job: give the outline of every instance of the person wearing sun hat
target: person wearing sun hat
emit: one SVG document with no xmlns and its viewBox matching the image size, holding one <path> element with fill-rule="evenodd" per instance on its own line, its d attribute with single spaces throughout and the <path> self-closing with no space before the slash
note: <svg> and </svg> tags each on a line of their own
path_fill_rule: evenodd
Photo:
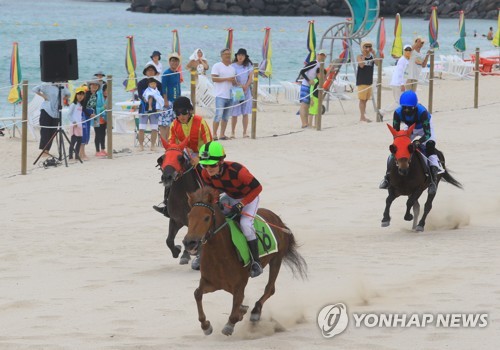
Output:
<svg viewBox="0 0 500 350">
<path fill-rule="evenodd" d="M 160 63 L 161 57 L 161 53 L 158 51 L 156 50 L 152 52 L 151 57 L 150 55 L 151 60 L 146 63 L 146 65 L 150 65 L 150 64 L 154 65 L 158 73 L 157 74 L 155 77 L 160 83 L 161 81 L 161 72 L 163 72 L 163 67 L 161 61 Z"/>
<path fill-rule="evenodd" d="M 365 39 L 361 44 L 361 54 L 357 56 L 357 61 L 358 65 L 356 77 L 356 82 L 358 93 L 360 116 L 360 121 L 365 122 L 371 122 L 371 120 L 366 117 L 366 109 L 367 101 L 371 99 L 372 95 L 373 74 L 374 70 L 374 62 L 377 66 L 381 61 L 375 61 L 374 57 L 375 53 L 373 47 L 373 43 L 369 40 Z"/>
<path fill-rule="evenodd" d="M 428 51 L 424 54 L 420 52 L 425 43 L 425 39 L 421 36 L 417 36 L 412 47 L 412 51 L 411 56 L 409 60 L 407 71 L 408 71 L 408 75 L 406 83 L 406 90 L 411 90 L 416 92 L 419 78 L 423 67 L 426 67 L 430 52 Z"/>
</svg>

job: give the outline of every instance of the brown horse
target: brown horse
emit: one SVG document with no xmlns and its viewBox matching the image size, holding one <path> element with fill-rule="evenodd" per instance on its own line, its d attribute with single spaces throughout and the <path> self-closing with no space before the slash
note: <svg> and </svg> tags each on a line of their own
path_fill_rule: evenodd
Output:
<svg viewBox="0 0 500 350">
<path fill-rule="evenodd" d="M 189 195 L 189 203 L 192 208 L 189 214 L 188 232 L 183 242 L 187 250 L 192 254 L 196 254 L 201 241 L 201 275 L 199 286 L 194 293 L 198 310 L 198 315 L 202 330 L 207 335 L 211 334 L 213 330 L 203 311 L 202 300 L 203 294 L 213 292 L 222 289 L 233 295 L 232 310 L 227 323 L 221 332 L 226 335 L 231 335 L 237 322 L 242 320 L 249 306 L 242 305 L 245 290 L 249 277 L 249 267 L 244 267 L 240 261 L 231 239 L 231 233 L 224 216 L 217 203 L 219 197 L 217 191 L 210 187 L 204 187 Z M 295 277 L 297 272 L 302 278 L 307 278 L 307 266 L 305 260 L 297 251 L 297 245 L 293 235 L 277 215 L 269 210 L 260 208 L 257 213 L 271 226 L 278 243 L 278 251 L 260 259 L 263 267 L 269 264 L 269 278 L 263 296 L 256 302 L 251 314 L 251 321 L 255 322 L 259 320 L 264 302 L 275 293 L 275 283 L 283 260 L 291 269 Z"/>
<path fill-rule="evenodd" d="M 174 258 L 178 257 L 181 251 L 181 245 L 175 245 L 174 240 L 179 230 L 184 226 L 188 226 L 188 214 L 190 210 L 188 203 L 187 193 L 192 192 L 201 187 L 201 179 L 196 168 L 192 166 L 183 151 L 186 145 L 186 141 L 180 144 L 169 144 L 162 139 L 165 152 L 164 156 L 159 159 L 161 163 L 162 175 L 161 180 L 165 188 L 165 200 L 170 218 L 169 223 L 168 235 L 166 241 L 167 245 L 171 251 Z M 180 259 L 180 264 L 187 264 L 190 259 L 190 255 L 185 249 Z"/>
<path fill-rule="evenodd" d="M 410 138 L 415 126 L 414 124 L 407 130 L 396 131 L 391 125 L 387 124 L 394 138 L 393 144 L 390 145 L 390 150 L 392 154 L 389 177 L 388 197 L 386 199 L 386 206 L 383 214 L 382 227 L 386 227 L 390 225 L 390 207 L 393 201 L 399 196 L 404 195 L 409 197 L 406 203 L 406 210 L 404 218 L 407 222 L 413 220 L 413 229 L 422 232 L 424 229 L 426 218 L 432 208 L 432 203 L 436 194 L 428 194 L 424 209 L 424 213 L 419 223 L 420 204 L 418 200 L 421 195 L 429 185 L 430 181 L 427 171 L 426 161 L 420 153 L 420 149 L 416 150 Z M 445 160 L 442 152 L 436 150 L 439 159 L 446 172 L 438 175 L 436 181 L 436 187 L 441 179 L 461 189 L 462 185 L 447 172 L 445 165 Z M 413 208 L 413 215 L 409 212 Z"/>
</svg>

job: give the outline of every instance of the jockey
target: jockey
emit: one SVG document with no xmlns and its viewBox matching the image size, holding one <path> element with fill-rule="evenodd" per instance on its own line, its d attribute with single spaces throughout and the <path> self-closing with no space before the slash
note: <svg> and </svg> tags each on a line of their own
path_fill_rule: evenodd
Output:
<svg viewBox="0 0 500 350">
<path fill-rule="evenodd" d="M 201 174 L 204 182 L 208 185 L 224 193 L 220 199 L 221 203 L 227 202 L 231 207 L 231 209 L 223 208 L 223 212 L 231 217 L 241 215 L 240 222 L 241 229 L 247 240 L 253 261 L 251 265 L 250 277 L 258 277 L 263 271 L 260 261 L 258 250 L 258 242 L 254 227 L 254 217 L 258 209 L 259 195 L 262 191 L 262 187 L 258 180 L 250 173 L 246 167 L 239 163 L 224 160 L 226 156 L 222 145 L 217 140 L 203 145 L 200 149 L 200 164 L 204 167 Z"/>
<path fill-rule="evenodd" d="M 206 122 L 201 116 L 192 114 L 194 109 L 189 98 L 180 95 L 173 103 L 173 110 L 177 118 L 171 123 L 170 131 L 169 144 L 179 144 L 187 138 L 189 139 L 186 147 L 189 151 L 191 158 L 191 164 L 194 166 L 198 165 L 198 155 L 199 147 L 212 140 L 211 132 Z M 153 209 L 169 218 L 166 202 L 168 197 L 169 189 L 165 188 L 164 201 L 158 205 L 154 205 Z"/>
<path fill-rule="evenodd" d="M 430 183 L 428 189 L 428 194 L 435 194 L 437 189 L 437 175 L 443 170 L 439 162 L 435 147 L 435 137 L 431 114 L 427 110 L 424 106 L 418 103 L 418 97 L 414 91 L 408 90 L 403 93 L 400 98 L 400 106 L 395 110 L 393 118 L 393 127 L 399 132 L 402 123 L 409 127 L 414 124 L 416 125 L 411 137 L 417 150 L 423 144 L 430 168 Z M 388 162 L 388 167 L 386 175 L 379 188 L 386 189 L 389 187 L 389 170 L 392 158 Z M 419 140 L 414 138 L 420 136 Z"/>
</svg>

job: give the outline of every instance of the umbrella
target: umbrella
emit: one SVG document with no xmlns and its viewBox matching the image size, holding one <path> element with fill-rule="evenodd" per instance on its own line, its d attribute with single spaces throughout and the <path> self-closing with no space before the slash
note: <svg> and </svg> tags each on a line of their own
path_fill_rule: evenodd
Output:
<svg viewBox="0 0 500 350">
<path fill-rule="evenodd" d="M 316 36 L 314 28 L 314 20 L 310 20 L 312 21 L 308 21 L 309 25 L 307 39 L 307 48 L 309 52 L 309 53 L 306 58 L 305 63 L 306 64 L 316 59 Z"/>
<path fill-rule="evenodd" d="M 466 34 L 465 29 L 465 22 L 464 11 L 462 10 L 458 13 L 460 13 L 459 20 L 459 34 L 460 38 L 454 43 L 454 47 L 458 52 L 462 52 L 466 51 L 466 45 L 465 38 Z"/>
<path fill-rule="evenodd" d="M 271 35 L 271 28 L 267 27 L 265 29 L 265 34 L 264 41 L 262 49 L 262 53 L 263 59 L 259 66 L 259 74 L 264 77 L 270 78 L 272 74 L 272 63 L 271 59 L 272 55 Z"/>
<path fill-rule="evenodd" d="M 126 91 L 135 91 L 137 88 L 136 75 L 135 71 L 136 67 L 136 57 L 133 39 L 133 36 L 127 36 L 127 45 L 125 61 L 125 67 L 128 73 L 128 77 L 125 83 L 124 83 Z"/>
<path fill-rule="evenodd" d="M 402 31 L 402 25 L 401 18 L 399 13 L 397 13 L 395 19 L 394 36 L 394 40 L 391 51 L 391 56 L 396 59 L 401 57 L 403 52 Z"/>
<path fill-rule="evenodd" d="M 377 36 L 377 56 L 380 58 L 384 58 L 384 49 L 386 41 L 385 25 L 383 17 L 380 17 L 380 21 Z"/>
<path fill-rule="evenodd" d="M 13 48 L 11 57 L 10 78 L 10 82 L 12 87 L 8 95 L 8 101 L 13 104 L 16 104 L 22 101 L 22 94 L 20 85 L 22 78 L 21 69 L 19 59 L 18 47 L 18 43 L 14 41 Z"/>
<path fill-rule="evenodd" d="M 436 48 L 440 48 L 437 40 L 438 38 L 438 22 L 437 11 L 437 7 L 433 6 L 432 9 L 430 18 L 429 23 L 429 42 L 430 46 L 432 49 Z"/>
<path fill-rule="evenodd" d="M 181 57 L 180 47 L 180 43 L 178 33 L 178 31 L 174 29 L 175 30 L 172 30 L 173 35 L 172 46 L 172 53 L 176 53 Z M 184 81 L 182 73 L 182 66 L 181 61 L 176 71 L 180 73 L 180 81 L 182 82 Z"/>
<path fill-rule="evenodd" d="M 499 47 L 500 47 L 500 10 L 499 8 L 498 17 L 498 21 L 497 30 L 495 34 L 492 42 L 494 46 Z"/>
<path fill-rule="evenodd" d="M 227 31 L 228 31 L 226 41 L 225 48 L 230 50 L 232 57 L 233 49 L 233 30 L 232 28 L 228 28 Z"/>
</svg>

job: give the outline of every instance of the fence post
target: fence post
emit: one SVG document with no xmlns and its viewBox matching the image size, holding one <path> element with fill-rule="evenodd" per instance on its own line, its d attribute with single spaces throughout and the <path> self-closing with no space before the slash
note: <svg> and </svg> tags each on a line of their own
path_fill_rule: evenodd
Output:
<svg viewBox="0 0 500 350">
<path fill-rule="evenodd" d="M 21 147 L 22 145 L 21 153 L 22 151 L 21 158 L 21 174 L 26 176 L 27 172 L 27 134 L 28 130 L 27 126 L 28 118 L 27 119 L 28 113 L 28 81 L 24 79 L 22 89 L 22 123 L 21 128 L 22 134 Z"/>
<path fill-rule="evenodd" d="M 197 106 L 196 99 L 196 84 L 197 72 L 193 70 L 190 71 L 191 81 L 191 100 L 193 107 L 193 114 L 196 114 L 196 104 Z"/>
<path fill-rule="evenodd" d="M 381 107 L 382 84 L 382 71 L 383 59 L 379 57 L 379 63 L 377 69 L 377 107 L 376 120 L 377 122 L 381 122 L 383 121 L 383 117 L 380 113 Z"/>
<path fill-rule="evenodd" d="M 108 160 L 113 158 L 113 139 L 112 141 L 113 133 L 113 120 L 112 111 L 113 107 L 112 82 L 112 75 L 107 75 L 107 104 L 106 108 L 107 110 L 106 114 L 107 118 L 107 151 L 108 149 L 107 156 Z"/>
<path fill-rule="evenodd" d="M 431 114 L 432 113 L 433 109 L 433 93 L 434 73 L 434 49 L 430 49 L 430 64 L 429 91 L 429 95 L 428 110 Z"/>
<path fill-rule="evenodd" d="M 319 131 L 321 130 L 322 110 L 323 96 L 324 72 L 324 62 L 320 62 L 320 68 L 318 86 L 318 110 L 316 116 L 316 130 Z M 310 97 L 312 101 L 313 96 L 310 96 Z"/>
<path fill-rule="evenodd" d="M 474 108 L 478 109 L 478 99 L 479 79 L 479 69 L 480 53 L 480 49 L 476 47 L 475 58 L 475 75 L 474 94 Z"/>
<path fill-rule="evenodd" d="M 258 87 L 258 74 L 259 72 L 257 63 L 254 63 L 254 71 L 252 95 L 252 117 L 251 134 L 251 138 L 254 139 L 256 138 L 256 129 L 257 113 L 257 109 Z"/>
</svg>

